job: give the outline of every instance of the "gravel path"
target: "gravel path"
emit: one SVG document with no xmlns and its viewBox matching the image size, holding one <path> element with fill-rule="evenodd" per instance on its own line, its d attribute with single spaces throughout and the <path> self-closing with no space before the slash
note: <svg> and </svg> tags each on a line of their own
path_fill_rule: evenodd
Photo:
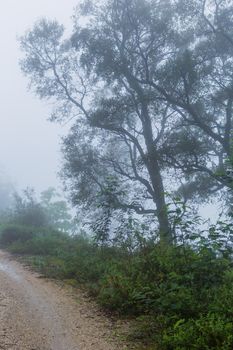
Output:
<svg viewBox="0 0 233 350">
<path fill-rule="evenodd" d="M 110 321 L 100 314 L 93 304 L 88 302 L 79 292 L 74 298 L 69 290 L 58 285 L 51 281 L 39 278 L 38 274 L 32 272 L 17 262 L 11 259 L 10 255 L 4 252 L 0 251 L 0 349 L 9 350 L 112 350 L 125 349 L 121 345 L 117 345 L 111 335 L 112 334 Z"/>
</svg>

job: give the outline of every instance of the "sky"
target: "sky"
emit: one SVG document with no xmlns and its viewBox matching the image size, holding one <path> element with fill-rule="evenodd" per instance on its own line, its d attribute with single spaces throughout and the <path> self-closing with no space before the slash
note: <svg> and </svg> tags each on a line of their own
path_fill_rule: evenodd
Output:
<svg viewBox="0 0 233 350">
<path fill-rule="evenodd" d="M 9 0 L 1 3 L 0 22 L 0 42 L 1 46 L 0 65 L 0 74 L 1 78 L 0 91 L 0 172 L 5 173 L 18 189 L 29 186 L 41 191 L 51 186 L 61 187 L 57 174 L 60 168 L 61 155 L 60 150 L 60 142 L 61 137 L 66 131 L 61 125 L 57 125 L 47 121 L 50 112 L 51 106 L 40 100 L 27 89 L 28 82 L 27 78 L 23 76 L 19 64 L 19 60 L 22 55 L 17 37 L 23 35 L 25 31 L 33 26 L 34 22 L 42 17 L 56 19 L 70 29 L 72 24 L 71 16 L 74 8 L 77 4 L 79 0 Z"/>
</svg>

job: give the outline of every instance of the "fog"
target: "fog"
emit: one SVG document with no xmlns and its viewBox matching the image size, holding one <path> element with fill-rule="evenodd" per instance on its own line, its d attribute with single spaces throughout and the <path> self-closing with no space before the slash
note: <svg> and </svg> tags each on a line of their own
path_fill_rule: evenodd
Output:
<svg viewBox="0 0 233 350">
<path fill-rule="evenodd" d="M 67 30 L 71 29 L 73 8 L 77 5 L 77 0 L 48 0 L 33 1 L 31 0 L 10 0 L 2 4 L 2 9 L 0 17 L 1 39 L 1 43 L 2 53 L 0 57 L 1 82 L 0 89 L 1 102 L 0 107 L 0 118 L 1 122 L 0 135 L 0 173 L 4 172 L 15 185 L 18 190 L 28 186 L 33 187 L 39 192 L 51 186 L 62 188 L 61 182 L 57 174 L 60 169 L 61 163 L 61 157 L 60 148 L 61 136 L 65 134 L 67 130 L 67 126 L 57 125 L 48 121 L 51 107 L 49 102 L 41 101 L 28 90 L 28 80 L 23 75 L 20 69 L 19 62 L 21 54 L 17 38 L 24 34 L 26 30 L 31 28 L 36 20 L 42 17 L 57 19 L 60 23 L 64 24 Z M 216 206 L 215 205 L 205 206 L 202 212 L 207 217 L 216 215 Z"/>
<path fill-rule="evenodd" d="M 1 98 L 0 109 L 0 119 L 1 123 L 0 134 L 0 170 L 5 173 L 15 184 L 17 188 L 33 187 L 40 191 L 50 186 L 60 186 L 60 182 L 57 176 L 59 169 L 59 163 L 61 156 L 59 151 L 60 147 L 60 136 L 65 133 L 65 129 L 58 125 L 53 124 L 48 121 L 50 106 L 43 101 L 38 100 L 27 88 L 28 81 L 21 73 L 19 65 L 19 61 L 21 54 L 17 37 L 23 35 L 25 31 L 31 27 L 36 20 L 42 17 L 55 18 L 69 29 L 71 26 L 71 15 L 78 0 L 71 0 L 67 1 L 63 0 L 42 0 L 38 1 L 30 0 L 9 0 L 1 3 L 0 25 L 1 35 L 1 40 L 0 73 L 1 77 L 0 94 Z"/>
</svg>

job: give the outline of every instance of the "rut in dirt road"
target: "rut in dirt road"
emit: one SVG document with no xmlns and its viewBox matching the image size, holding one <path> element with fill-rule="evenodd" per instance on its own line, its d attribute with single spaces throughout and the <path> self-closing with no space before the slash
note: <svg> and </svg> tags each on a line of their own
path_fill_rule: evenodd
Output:
<svg viewBox="0 0 233 350">
<path fill-rule="evenodd" d="M 122 347 L 115 344 L 111 338 L 111 332 L 106 320 L 101 316 L 95 315 L 95 311 L 81 295 L 75 300 L 69 295 L 67 290 L 58 286 L 53 282 L 38 278 L 38 275 L 29 271 L 18 263 L 12 260 L 10 255 L 4 252 L 0 251 L 0 349 L 7 350 L 111 350 L 122 349 Z"/>
</svg>

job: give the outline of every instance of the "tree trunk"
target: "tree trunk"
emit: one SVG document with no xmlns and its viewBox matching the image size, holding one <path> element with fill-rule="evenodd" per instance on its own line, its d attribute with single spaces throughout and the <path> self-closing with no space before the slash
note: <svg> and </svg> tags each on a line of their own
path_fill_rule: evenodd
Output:
<svg viewBox="0 0 233 350">
<path fill-rule="evenodd" d="M 161 174 L 156 147 L 154 143 L 152 126 L 149 112 L 148 108 L 147 99 L 142 88 L 137 81 L 130 72 L 126 68 L 124 72 L 130 86 L 133 90 L 137 92 L 139 99 L 141 103 L 141 115 L 140 119 L 142 123 L 143 129 L 144 140 L 146 145 L 147 151 L 147 156 L 144 160 L 149 174 L 154 193 L 153 200 L 156 206 L 159 225 L 160 239 L 166 244 L 172 244 L 173 239 L 171 230 L 170 228 L 168 216 L 164 190 L 163 181 Z"/>
<path fill-rule="evenodd" d="M 145 161 L 147 167 L 154 193 L 153 199 L 156 206 L 157 212 L 157 216 L 159 224 L 160 240 L 167 244 L 172 244 L 173 239 L 170 226 L 165 198 L 165 193 L 159 164 L 158 159 L 159 158 L 153 138 L 153 133 L 151 124 L 151 120 L 149 115 L 147 105 L 142 106 L 143 122 L 143 132 L 146 145 L 147 149 L 147 158 Z"/>
<path fill-rule="evenodd" d="M 158 222 L 159 222 L 159 227 L 160 237 L 161 241 L 162 241 L 167 244 L 171 244 L 172 242 L 172 235 L 169 222 L 167 208 L 165 198 L 163 183 L 157 159 L 150 157 L 152 158 L 148 160 L 148 170 L 151 180 L 154 191 L 154 195 L 155 194 L 153 199 L 156 205 Z"/>
</svg>

